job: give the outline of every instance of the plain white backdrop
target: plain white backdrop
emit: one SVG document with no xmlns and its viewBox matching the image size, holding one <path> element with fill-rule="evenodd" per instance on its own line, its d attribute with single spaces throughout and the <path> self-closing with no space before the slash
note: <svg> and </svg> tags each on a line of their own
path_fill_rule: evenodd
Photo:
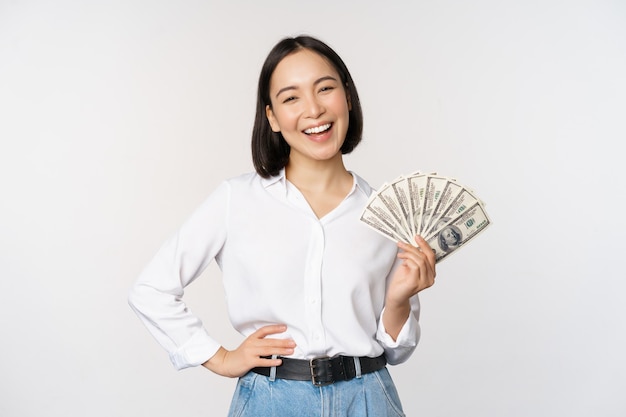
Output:
<svg viewBox="0 0 626 417">
<path fill-rule="evenodd" d="M 626 203 L 621 145 L 626 138 L 626 5 L 622 0 L 518 1 L 315 1 L 167 1 L 163 0 L 55 1 L 0 0 L 0 405 L 0 415 L 7 417 L 71 416 L 116 417 L 225 416 L 235 382 L 198 368 L 178 372 L 126 304 L 127 289 L 160 245 L 223 179 L 252 169 L 249 147 L 259 69 L 268 51 L 281 37 L 307 33 L 325 40 L 346 60 L 359 90 L 365 114 L 364 142 L 345 161 L 374 186 L 417 169 L 438 171 L 471 186 L 486 203 L 494 226 L 439 266 L 436 286 L 422 293 L 422 342 L 408 363 L 391 368 L 408 416 L 566 416 L 626 416 L 626 302 L 626 276 L 623 265 Z M 241 339 L 228 324 L 218 269 L 213 264 L 187 291 L 186 301 L 227 348 L 234 348 Z"/>
</svg>

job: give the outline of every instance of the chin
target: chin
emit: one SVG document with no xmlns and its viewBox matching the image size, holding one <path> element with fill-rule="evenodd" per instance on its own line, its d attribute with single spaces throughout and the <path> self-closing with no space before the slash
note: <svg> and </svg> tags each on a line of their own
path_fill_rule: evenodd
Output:
<svg viewBox="0 0 626 417">
<path fill-rule="evenodd" d="M 319 160 L 330 160 L 336 157 L 338 156 L 336 155 L 341 155 L 341 149 L 339 148 L 334 148 L 334 149 L 326 151 L 317 152 L 313 152 L 312 155 L 313 158 Z"/>
</svg>

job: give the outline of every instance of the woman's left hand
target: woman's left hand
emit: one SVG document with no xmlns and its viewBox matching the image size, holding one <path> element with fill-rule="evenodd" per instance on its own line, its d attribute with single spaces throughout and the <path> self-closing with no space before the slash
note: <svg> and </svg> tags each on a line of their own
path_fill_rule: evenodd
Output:
<svg viewBox="0 0 626 417">
<path fill-rule="evenodd" d="M 402 264 L 397 268 L 387 291 L 387 296 L 386 305 L 392 305 L 399 306 L 407 303 L 409 298 L 426 288 L 431 287 L 434 283 L 436 272 L 435 264 L 436 260 L 435 253 L 421 236 L 416 236 L 415 240 L 417 247 L 398 241 L 398 246 L 401 250 L 397 256 L 403 260 Z"/>
<path fill-rule="evenodd" d="M 397 256 L 403 261 L 394 274 L 387 290 L 384 313 L 382 319 L 387 332 L 395 341 L 411 312 L 410 298 L 422 290 L 433 285 L 436 276 L 435 263 L 436 259 L 433 251 L 423 238 L 416 236 L 415 240 L 418 248 L 398 241 L 398 246 L 401 250 Z"/>
</svg>

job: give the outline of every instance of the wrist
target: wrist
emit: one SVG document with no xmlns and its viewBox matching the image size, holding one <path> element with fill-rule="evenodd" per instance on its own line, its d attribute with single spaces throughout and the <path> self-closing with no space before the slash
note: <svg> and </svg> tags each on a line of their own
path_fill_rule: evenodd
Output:
<svg viewBox="0 0 626 417">
<path fill-rule="evenodd" d="M 408 312 L 411 308 L 410 300 L 407 298 L 397 299 L 388 296 L 385 300 L 385 309 L 390 310 L 402 312 L 404 311 Z"/>
<path fill-rule="evenodd" d="M 387 334 L 395 341 L 397 338 L 402 328 L 408 319 L 411 312 L 411 307 L 409 302 L 407 299 L 406 302 L 391 302 L 385 305 L 382 320 Z"/>
<path fill-rule="evenodd" d="M 223 375 L 222 369 L 228 352 L 224 347 L 220 347 L 216 353 L 210 358 L 202 364 L 202 366 L 217 374 Z"/>
</svg>

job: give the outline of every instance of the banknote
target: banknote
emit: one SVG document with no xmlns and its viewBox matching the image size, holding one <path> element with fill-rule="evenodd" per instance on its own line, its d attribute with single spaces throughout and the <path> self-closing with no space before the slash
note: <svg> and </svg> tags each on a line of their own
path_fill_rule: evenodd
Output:
<svg viewBox="0 0 626 417">
<path fill-rule="evenodd" d="M 419 233 L 419 229 L 421 224 L 422 203 L 425 193 L 427 177 L 426 174 L 417 174 L 409 176 L 406 180 L 409 191 L 409 201 L 411 210 L 410 227 L 411 235 L 413 236 Z M 433 173 L 432 175 L 437 175 Z"/>
<path fill-rule="evenodd" d="M 395 190 L 401 188 L 399 187 L 394 188 L 393 183 L 389 184 L 384 184 L 377 193 L 375 199 L 382 201 L 388 212 L 393 218 L 395 220 L 395 224 L 399 225 L 404 234 L 407 238 L 411 236 L 407 233 L 410 229 L 408 227 L 408 219 L 406 218 L 405 211 L 401 202 L 398 198 L 398 192 Z M 397 183 L 402 181 L 396 181 Z M 406 207 L 405 203 L 404 207 Z"/>
<path fill-rule="evenodd" d="M 430 217 L 424 221 L 424 223 L 420 232 L 422 236 L 427 236 L 434 226 L 435 227 L 440 220 L 444 210 L 449 207 L 451 203 L 463 189 L 464 187 L 454 181 L 446 181 L 444 186 L 438 198 L 430 211 Z"/>
<path fill-rule="evenodd" d="M 392 213 L 388 205 L 379 194 L 373 194 L 370 198 L 361 216 L 361 220 L 368 219 L 370 220 L 365 223 L 371 226 L 369 223 L 373 223 L 370 216 L 372 214 L 376 215 L 380 223 L 382 223 L 385 227 L 386 232 L 398 237 L 400 241 L 409 242 L 409 235 L 403 225 L 396 219 L 399 217 L 399 213 Z M 380 230 L 376 229 L 378 231 L 382 233 Z"/>
<path fill-rule="evenodd" d="M 433 233 L 426 241 L 435 252 L 436 261 L 439 262 L 461 247 L 476 236 L 491 224 L 486 212 L 482 204 L 478 202 L 466 210 L 461 215 Z"/>
<path fill-rule="evenodd" d="M 442 260 L 479 234 L 491 223 L 484 204 L 470 188 L 460 183 L 454 178 L 439 175 L 434 172 L 425 174 L 418 171 L 399 177 L 389 183 L 384 184 L 372 194 L 361 214 L 360 221 L 389 239 L 415 245 L 414 236 L 419 235 L 425 238 L 436 254 L 437 263 Z"/>
<path fill-rule="evenodd" d="M 403 225 L 410 233 L 413 229 L 412 222 L 412 211 L 410 201 L 410 193 L 409 189 L 408 182 L 403 176 L 391 183 L 391 187 L 399 204 L 399 206 L 402 212 L 401 218 L 403 219 Z"/>
<path fill-rule="evenodd" d="M 446 225 L 446 223 L 457 217 L 457 216 L 461 214 L 469 207 L 480 201 L 469 189 L 463 188 L 447 206 L 442 208 L 443 212 L 431 226 L 429 230 L 422 236 L 429 237 L 435 230 L 440 229 Z"/>
<path fill-rule="evenodd" d="M 423 235 L 430 221 L 434 209 L 441 197 L 443 191 L 449 181 L 446 177 L 434 175 L 430 175 L 426 177 L 426 183 L 422 206 L 421 208 L 422 212 L 420 218 L 420 228 L 416 231 L 421 235 Z"/>
<path fill-rule="evenodd" d="M 360 220 L 379 233 L 395 241 L 406 241 L 407 239 L 402 235 L 398 234 L 397 228 L 389 223 L 386 219 L 380 218 L 382 217 L 372 211 L 368 208 L 369 209 L 364 210 L 361 216 Z"/>
</svg>

